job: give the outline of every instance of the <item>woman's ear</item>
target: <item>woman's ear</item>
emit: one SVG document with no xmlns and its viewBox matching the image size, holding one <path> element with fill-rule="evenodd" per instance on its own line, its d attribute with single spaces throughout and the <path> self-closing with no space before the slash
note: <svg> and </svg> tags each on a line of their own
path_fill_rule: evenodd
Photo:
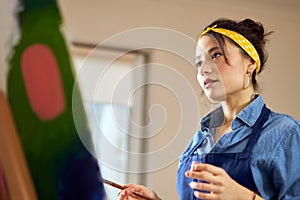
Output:
<svg viewBox="0 0 300 200">
<path fill-rule="evenodd" d="M 253 74 L 252 73 L 256 70 L 257 66 L 257 63 L 252 59 L 248 59 L 247 73 Z"/>
</svg>

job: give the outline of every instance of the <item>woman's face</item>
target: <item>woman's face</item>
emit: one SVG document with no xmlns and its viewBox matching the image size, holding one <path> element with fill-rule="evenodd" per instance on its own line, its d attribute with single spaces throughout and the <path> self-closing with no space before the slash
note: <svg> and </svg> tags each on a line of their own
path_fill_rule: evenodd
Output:
<svg viewBox="0 0 300 200">
<path fill-rule="evenodd" d="M 228 64 L 225 59 L 224 54 L 215 39 L 207 35 L 203 35 L 198 42 L 196 50 L 196 66 L 198 70 L 197 79 L 204 92 L 208 98 L 214 101 L 224 101 L 228 97 L 234 95 L 238 93 L 243 89 L 244 83 L 245 74 L 247 73 L 247 65 L 250 61 L 242 55 L 240 49 L 226 40 L 225 41 L 225 46 L 224 50 L 226 54 L 228 59 Z"/>
</svg>

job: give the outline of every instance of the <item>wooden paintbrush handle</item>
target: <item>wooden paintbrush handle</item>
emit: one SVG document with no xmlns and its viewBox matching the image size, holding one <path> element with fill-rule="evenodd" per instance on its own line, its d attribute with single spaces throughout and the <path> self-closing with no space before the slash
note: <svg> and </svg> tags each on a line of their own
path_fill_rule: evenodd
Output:
<svg viewBox="0 0 300 200">
<path fill-rule="evenodd" d="M 125 187 L 109 180 L 102 178 L 102 182 L 111 186 L 117 188 L 121 190 L 126 189 Z M 154 200 L 152 199 L 151 199 L 140 194 L 135 192 L 133 192 L 133 194 L 146 200 Z"/>
</svg>

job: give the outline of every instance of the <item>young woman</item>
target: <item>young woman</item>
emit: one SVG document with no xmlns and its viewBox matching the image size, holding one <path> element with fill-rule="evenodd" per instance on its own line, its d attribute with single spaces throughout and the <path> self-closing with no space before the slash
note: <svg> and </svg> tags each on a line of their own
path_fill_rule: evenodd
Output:
<svg viewBox="0 0 300 200">
<path fill-rule="evenodd" d="M 199 83 L 208 99 L 215 102 L 220 102 L 221 106 L 208 114 L 201 119 L 201 129 L 195 134 L 186 150 L 180 157 L 177 178 L 177 189 L 180 199 L 184 200 L 195 199 L 240 199 L 244 200 L 275 199 L 300 199 L 300 169 L 298 165 L 300 158 L 300 123 L 291 117 L 271 111 L 267 108 L 261 96 L 257 94 L 257 84 L 256 77 L 264 68 L 267 56 L 264 48 L 267 34 L 261 24 L 248 19 L 238 22 L 227 19 L 218 19 L 206 27 L 199 38 L 196 53 L 196 66 L 198 70 L 197 78 Z M 124 190 L 120 192 L 119 199 L 142 199 L 133 194 L 138 193 L 154 200 L 160 199 L 156 193 L 143 186 L 128 184 Z"/>
</svg>

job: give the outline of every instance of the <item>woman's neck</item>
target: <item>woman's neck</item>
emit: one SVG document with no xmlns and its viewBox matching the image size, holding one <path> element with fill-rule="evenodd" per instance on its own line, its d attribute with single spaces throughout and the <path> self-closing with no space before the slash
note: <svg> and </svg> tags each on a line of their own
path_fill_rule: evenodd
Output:
<svg viewBox="0 0 300 200">
<path fill-rule="evenodd" d="M 227 95 L 226 100 L 222 102 L 222 106 L 224 114 L 224 124 L 227 124 L 232 122 L 232 121 L 242 109 L 248 105 L 254 98 L 254 89 L 252 88 L 248 88 L 247 90 L 243 90 L 237 93 L 231 94 L 232 95 Z"/>
</svg>

